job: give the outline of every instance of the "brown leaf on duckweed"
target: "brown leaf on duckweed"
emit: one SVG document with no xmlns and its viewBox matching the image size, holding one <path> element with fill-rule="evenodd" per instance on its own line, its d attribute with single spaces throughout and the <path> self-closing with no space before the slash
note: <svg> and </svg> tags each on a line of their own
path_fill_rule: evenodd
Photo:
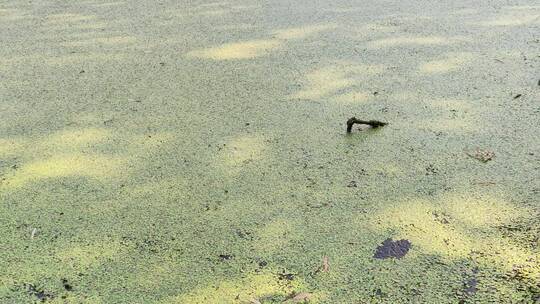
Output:
<svg viewBox="0 0 540 304">
<path fill-rule="evenodd" d="M 495 153 L 492 151 L 487 150 L 483 150 L 477 149 L 477 150 L 471 153 L 472 152 L 466 152 L 466 154 L 470 157 L 481 161 L 485 163 L 491 160 L 495 157 Z"/>
<path fill-rule="evenodd" d="M 323 263 L 322 272 L 328 272 L 329 270 L 329 261 L 328 256 L 324 256 L 323 259 Z"/>
<path fill-rule="evenodd" d="M 312 294 L 306 292 L 302 292 L 295 295 L 291 300 L 295 303 L 305 303 L 309 302 L 310 298 L 311 298 Z"/>
</svg>

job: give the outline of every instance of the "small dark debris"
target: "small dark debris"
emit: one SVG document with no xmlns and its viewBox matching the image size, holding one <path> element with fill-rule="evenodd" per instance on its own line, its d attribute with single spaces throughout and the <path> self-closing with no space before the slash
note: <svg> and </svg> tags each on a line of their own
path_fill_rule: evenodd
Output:
<svg viewBox="0 0 540 304">
<path fill-rule="evenodd" d="M 225 261 L 233 259 L 234 256 L 233 255 L 225 254 L 221 254 L 220 253 L 219 258 L 221 261 Z"/>
<path fill-rule="evenodd" d="M 286 280 L 290 281 L 294 280 L 295 275 L 290 273 L 281 273 L 279 274 L 278 275 L 278 279 L 281 280 Z"/>
<path fill-rule="evenodd" d="M 263 268 L 264 267 L 268 265 L 269 264 L 265 261 L 263 260 L 258 263 L 259 267 Z"/>
<path fill-rule="evenodd" d="M 10 167 L 15 170 L 18 169 L 18 165 L 15 164 Z"/>
<path fill-rule="evenodd" d="M 254 239 L 253 238 L 251 234 L 252 234 L 251 232 L 247 231 L 237 230 L 236 232 L 237 236 L 243 239 L 250 240 Z"/>
<path fill-rule="evenodd" d="M 348 183 L 347 187 L 351 187 L 352 189 L 352 187 L 356 188 L 358 186 L 356 181 L 352 180 L 354 181 L 349 182 L 349 185 Z"/>
<path fill-rule="evenodd" d="M 517 99 L 523 96 L 521 95 L 523 94 L 518 94 L 514 96 L 513 99 Z"/>
<path fill-rule="evenodd" d="M 374 258 L 378 259 L 395 258 L 401 258 L 407 254 L 411 246 L 410 241 L 404 239 L 395 241 L 389 238 L 383 242 L 381 246 L 378 246 L 374 255 Z"/>
<path fill-rule="evenodd" d="M 158 63 L 162 66 L 164 66 L 166 64 L 163 62 Z"/>
<path fill-rule="evenodd" d="M 137 249 L 142 252 L 149 252 L 153 254 L 155 254 L 159 252 L 159 251 L 162 247 L 161 243 L 157 240 L 146 238 L 140 241 L 136 241 L 135 244 L 136 249 Z"/>
<path fill-rule="evenodd" d="M 444 213 L 432 212 L 434 213 L 432 213 L 435 219 L 435 221 L 439 222 L 443 224 L 449 224 L 448 215 Z"/>
<path fill-rule="evenodd" d="M 374 96 L 378 95 L 378 92 L 376 91 L 374 92 L 373 93 Z"/>
<path fill-rule="evenodd" d="M 72 291 L 73 289 L 72 285 L 69 284 L 67 279 L 63 278 L 62 281 L 63 287 L 64 287 L 66 291 Z"/>
<path fill-rule="evenodd" d="M 250 125 L 249 121 L 248 123 L 245 123 L 245 126 L 249 126 Z"/>
<path fill-rule="evenodd" d="M 433 165 L 432 164 L 428 165 L 425 169 L 426 171 L 426 175 L 431 175 L 436 174 L 438 173 L 438 169 Z"/>
<path fill-rule="evenodd" d="M 384 291 L 383 293 L 382 291 L 379 287 L 377 290 L 376 288 L 375 294 L 380 297 L 384 297 L 385 295 Z"/>
<path fill-rule="evenodd" d="M 25 284 L 25 286 L 29 295 L 34 296 L 39 300 L 42 302 L 45 302 L 46 300 L 53 299 L 54 297 L 54 295 L 47 293 L 41 289 L 38 289 L 35 285 L 31 284 Z"/>
</svg>

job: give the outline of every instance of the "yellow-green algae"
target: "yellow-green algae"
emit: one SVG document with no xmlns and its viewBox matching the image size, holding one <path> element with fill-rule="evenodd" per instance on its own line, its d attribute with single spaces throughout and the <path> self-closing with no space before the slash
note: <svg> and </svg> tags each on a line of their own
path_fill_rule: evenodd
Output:
<svg viewBox="0 0 540 304">
<path fill-rule="evenodd" d="M 50 303 L 210 303 L 291 302 L 291 294 L 309 292 L 313 303 L 533 303 L 539 299 L 540 101 L 539 75 L 540 7 L 529 1 L 447 2 L 409 1 L 374 2 L 346 1 L 245 1 L 97 1 L 45 2 L 0 1 L 0 288 L 1 303 L 29 303 L 40 300 L 27 286 L 46 292 Z M 403 259 L 374 260 L 374 249 L 387 238 L 411 240 L 412 247 Z M 385 128 L 346 135 L 344 122 L 351 116 L 389 121 Z M 496 159 L 484 164 L 463 153 L 478 148 L 495 151 Z M 317 272 L 325 255 L 330 261 L 330 272 Z M 64 278 L 73 289 L 62 286 Z"/>
</svg>

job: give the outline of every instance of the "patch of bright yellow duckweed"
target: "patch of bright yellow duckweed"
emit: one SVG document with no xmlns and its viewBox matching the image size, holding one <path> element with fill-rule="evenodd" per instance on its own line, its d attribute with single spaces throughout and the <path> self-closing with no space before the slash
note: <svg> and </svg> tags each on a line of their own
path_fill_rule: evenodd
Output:
<svg viewBox="0 0 540 304">
<path fill-rule="evenodd" d="M 109 135 L 109 131 L 105 129 L 93 128 L 87 128 L 85 129 L 69 129 L 58 132 L 53 134 L 42 142 L 41 148 L 46 149 L 54 148 L 63 150 L 66 149 L 80 148 L 106 140 Z"/>
<path fill-rule="evenodd" d="M 285 40 L 294 39 L 299 39 L 306 38 L 324 31 L 330 30 L 336 28 L 337 25 L 329 24 L 327 25 L 315 25 L 307 26 L 303 27 L 291 28 L 275 31 L 276 38 Z"/>
<path fill-rule="evenodd" d="M 22 165 L 20 169 L 8 180 L 11 187 L 17 187 L 31 181 L 36 181 L 42 179 L 74 176 L 78 176 L 96 178 L 105 178 L 117 175 L 122 163 L 121 159 L 100 155 L 95 155 L 73 154 L 75 155 L 56 156 L 46 159 L 29 162 Z"/>
<path fill-rule="evenodd" d="M 329 98 L 333 101 L 337 103 L 344 104 L 361 104 L 366 102 L 369 101 L 372 96 L 373 96 L 371 92 L 353 91 L 345 93 Z"/>
<path fill-rule="evenodd" d="M 187 54 L 189 57 L 202 58 L 206 59 L 221 60 L 243 59 L 247 59 L 259 57 L 265 55 L 270 51 L 280 46 L 280 40 L 251 40 L 251 41 L 232 43 L 225 44 L 216 47 L 193 51 Z"/>
<path fill-rule="evenodd" d="M 375 48 L 384 47 L 390 47 L 404 45 L 444 45 L 452 43 L 448 37 L 436 36 L 416 36 L 406 37 L 400 36 L 398 37 L 386 38 L 373 41 L 370 46 Z"/>
<path fill-rule="evenodd" d="M 312 71 L 306 75 L 305 84 L 302 89 L 292 95 L 291 98 L 300 99 L 317 99 L 330 96 L 342 90 L 348 89 L 352 89 L 359 79 L 365 79 L 366 77 L 375 75 L 383 71 L 383 66 L 361 65 L 348 62 L 336 62 L 336 64 L 328 66 Z M 358 95 L 359 100 L 363 100 L 364 96 Z M 347 97 L 341 97 L 342 100 Z M 340 97 L 337 97 L 339 102 Z"/>
<path fill-rule="evenodd" d="M 229 169 L 240 169 L 244 164 L 261 159 L 263 157 L 266 146 L 262 137 L 251 135 L 247 135 L 243 136 L 237 137 L 227 142 L 220 154 L 220 163 L 224 164 Z"/>
<path fill-rule="evenodd" d="M 423 64 L 418 68 L 421 73 L 430 74 L 442 73 L 451 72 L 457 70 L 472 60 L 474 56 L 468 53 L 462 53 L 460 54 L 448 54 L 446 58 L 430 61 Z"/>
<path fill-rule="evenodd" d="M 471 254 L 480 254 L 479 262 L 487 267 L 493 267 L 506 272 L 513 272 L 517 266 L 522 276 L 532 280 L 538 280 L 540 276 L 539 257 L 529 249 L 500 236 L 497 226 L 507 223 L 520 216 L 525 216 L 525 210 L 520 210 L 496 198 L 487 198 L 477 199 L 450 195 L 433 202 L 422 200 L 413 200 L 400 202 L 389 208 L 383 209 L 373 220 L 374 226 L 383 231 L 393 231 L 397 234 L 396 238 L 404 238 L 411 241 L 417 253 L 436 254 L 446 259 L 451 260 L 470 257 Z"/>
<path fill-rule="evenodd" d="M 240 279 L 219 282 L 218 284 L 204 287 L 197 288 L 188 294 L 165 299 L 162 303 L 194 304 L 213 303 L 217 304 L 224 303 L 251 303 L 255 303 L 254 300 L 259 300 L 263 302 L 265 298 L 279 297 L 283 298 L 288 296 L 294 292 L 303 292 L 307 286 L 302 279 L 296 279 L 288 284 L 280 283 L 275 274 L 264 272 L 265 273 L 251 274 L 244 278 Z M 310 299 L 310 303 L 319 303 L 319 299 L 322 298 L 322 294 L 314 294 Z"/>
<path fill-rule="evenodd" d="M 75 269 L 84 269 L 90 267 L 96 266 L 114 257 L 122 251 L 122 247 L 118 242 L 110 241 L 91 244 L 75 244 L 71 247 L 60 250 L 56 255 L 65 265 Z"/>
<path fill-rule="evenodd" d="M 289 239 L 288 235 L 292 232 L 294 228 L 293 224 L 289 221 L 285 220 L 277 220 L 272 222 L 265 225 L 259 232 L 258 239 L 254 246 L 256 251 L 264 253 L 268 253 L 275 252 L 279 250 L 288 243 Z"/>
</svg>

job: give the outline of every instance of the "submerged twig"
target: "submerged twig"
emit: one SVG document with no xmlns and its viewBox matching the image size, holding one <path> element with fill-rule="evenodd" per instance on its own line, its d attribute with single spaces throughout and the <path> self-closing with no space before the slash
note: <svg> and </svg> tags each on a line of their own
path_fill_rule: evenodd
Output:
<svg viewBox="0 0 540 304">
<path fill-rule="evenodd" d="M 473 185 L 487 186 L 490 185 L 496 185 L 496 182 L 490 181 L 475 181 L 477 182 L 472 182 Z"/>
<path fill-rule="evenodd" d="M 371 127 L 376 128 L 387 125 L 388 123 L 375 120 L 371 120 L 367 121 L 356 119 L 354 116 L 347 121 L 347 133 L 351 133 L 353 125 L 356 124 L 363 124 L 373 126 Z"/>
</svg>

